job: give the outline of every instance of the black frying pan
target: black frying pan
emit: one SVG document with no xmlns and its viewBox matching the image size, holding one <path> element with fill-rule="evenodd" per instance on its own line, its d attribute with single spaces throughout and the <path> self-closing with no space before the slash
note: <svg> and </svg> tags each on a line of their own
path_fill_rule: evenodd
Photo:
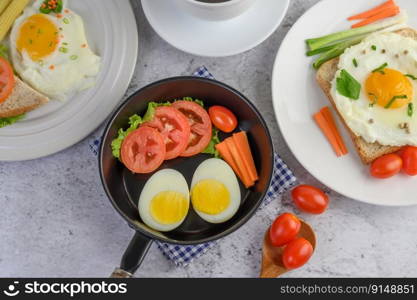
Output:
<svg viewBox="0 0 417 300">
<path fill-rule="evenodd" d="M 270 184 L 273 171 L 273 146 L 267 126 L 261 115 L 248 99 L 233 88 L 217 81 L 195 77 L 176 77 L 159 81 L 144 87 L 132 96 L 118 108 L 111 118 L 104 132 L 99 158 L 100 175 L 106 193 L 114 207 L 136 232 L 122 259 L 120 267 L 113 273 L 112 277 L 130 277 L 137 270 L 153 240 L 186 245 L 203 243 L 221 238 L 234 231 L 247 222 L 261 203 Z M 153 174 L 133 174 L 111 155 L 111 142 L 117 135 L 118 129 L 127 127 L 129 117 L 135 113 L 142 115 L 146 112 L 148 101 L 167 101 L 181 98 L 187 96 L 202 99 L 207 107 L 214 105 L 223 105 L 232 110 L 238 118 L 239 124 L 238 131 L 243 130 L 247 131 L 255 162 L 260 178 L 256 185 L 250 189 L 245 189 L 241 184 L 241 191 L 242 199 L 241 206 L 235 216 L 227 222 L 219 224 L 211 224 L 203 220 L 190 208 L 190 212 L 181 226 L 170 232 L 158 232 L 149 228 L 141 220 L 136 206 L 142 189 L 147 180 Z M 190 186 L 194 171 L 200 163 L 211 156 L 206 154 L 200 154 L 190 158 L 178 158 L 164 163 L 160 168 L 172 168 L 181 172 Z M 223 134 L 222 139 L 227 136 Z"/>
</svg>

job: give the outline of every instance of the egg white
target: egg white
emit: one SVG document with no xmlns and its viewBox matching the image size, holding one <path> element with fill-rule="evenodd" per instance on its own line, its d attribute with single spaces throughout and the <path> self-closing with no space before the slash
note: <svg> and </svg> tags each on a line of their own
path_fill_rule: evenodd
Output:
<svg viewBox="0 0 417 300">
<path fill-rule="evenodd" d="M 69 9 L 69 13 L 63 13 L 63 18 L 57 18 L 56 13 L 51 13 L 45 16 L 56 25 L 57 28 L 61 28 L 59 34 L 65 36 L 61 40 L 55 52 L 44 58 L 41 62 L 33 61 L 26 52 L 20 53 L 16 45 L 20 28 L 27 18 L 33 15 L 40 13 L 39 8 L 43 1 L 37 0 L 33 4 L 26 7 L 23 13 L 15 22 L 11 31 L 9 42 L 11 50 L 11 56 L 14 68 L 21 78 L 35 89 L 53 99 L 60 100 L 65 100 L 78 92 L 94 86 L 96 78 L 101 66 L 101 58 L 92 51 L 88 45 L 84 25 L 82 18 L 74 12 Z M 68 49 L 67 53 L 63 53 L 57 49 L 64 47 Z M 63 0 L 64 7 L 63 11 L 67 9 L 67 0 Z M 53 71 L 48 67 L 54 66 Z M 86 47 L 81 47 L 81 45 L 87 45 Z"/>
<path fill-rule="evenodd" d="M 179 192 L 185 196 L 188 202 L 190 199 L 188 185 L 183 175 L 178 171 L 171 169 L 163 169 L 153 174 L 146 183 L 140 195 L 138 206 L 139 214 L 143 222 L 148 226 L 156 230 L 166 232 L 174 229 L 181 225 L 187 215 L 187 214 L 178 222 L 171 224 L 162 224 L 153 218 L 150 212 L 150 207 L 152 199 L 160 192 L 169 191 Z"/>
<path fill-rule="evenodd" d="M 411 118 L 407 113 L 407 106 L 396 109 L 386 109 L 377 105 L 370 107 L 368 97 L 364 88 L 367 77 L 371 74 L 373 70 L 385 63 L 388 63 L 388 68 L 396 70 L 404 74 L 411 74 L 417 77 L 417 41 L 394 33 L 377 33 L 370 36 L 360 43 L 347 49 L 340 57 L 338 67 L 338 71 L 332 83 L 331 94 L 334 100 L 338 110 L 349 127 L 357 136 L 361 136 L 364 140 L 370 143 L 378 142 L 382 145 L 400 146 L 407 145 L 417 145 L 417 82 L 409 79 L 412 84 L 414 92 L 412 102 L 416 110 Z M 352 100 L 338 93 L 336 87 L 336 81 L 342 69 L 347 70 L 362 86 L 359 100 Z M 399 129 L 399 123 L 409 123 L 410 133 L 408 133 L 403 129 Z M 357 60 L 358 66 L 354 67 L 353 60 Z M 376 46 L 376 50 L 371 49 L 373 45 Z M 408 54 L 403 54 L 406 49 Z"/>
<path fill-rule="evenodd" d="M 193 208 L 199 216 L 206 221 L 212 223 L 220 223 L 225 222 L 233 217 L 240 207 L 241 200 L 241 196 L 239 184 L 235 174 L 229 165 L 221 159 L 212 158 L 206 160 L 199 165 L 194 174 L 191 185 L 191 190 L 200 181 L 209 179 L 216 180 L 225 185 L 230 195 L 230 204 L 224 211 L 218 214 L 214 215 L 204 213 Z"/>
</svg>

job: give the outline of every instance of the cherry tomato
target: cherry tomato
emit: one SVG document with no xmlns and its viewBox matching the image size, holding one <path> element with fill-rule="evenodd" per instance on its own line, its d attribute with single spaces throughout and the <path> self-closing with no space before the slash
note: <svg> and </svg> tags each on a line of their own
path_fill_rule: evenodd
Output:
<svg viewBox="0 0 417 300">
<path fill-rule="evenodd" d="M 300 185 L 293 189 L 291 195 L 292 193 L 292 198 L 296 206 L 302 211 L 313 214 L 320 214 L 324 212 L 327 208 L 329 203 L 329 199 L 327 195 L 321 190 L 315 187 L 308 185 Z"/>
<path fill-rule="evenodd" d="M 403 162 L 403 171 L 408 175 L 412 176 L 416 176 L 417 174 L 417 147 L 408 146 L 403 148 L 401 155 Z"/>
<path fill-rule="evenodd" d="M 288 269 L 293 269 L 298 268 L 305 264 L 311 257 L 313 253 L 314 249 L 310 242 L 303 238 L 297 238 L 289 243 L 284 249 L 282 257 L 284 266 Z"/>
<path fill-rule="evenodd" d="M 187 118 L 179 111 L 173 107 L 165 106 L 160 107 L 156 108 L 153 120 L 145 123 L 143 125 L 155 128 L 163 135 L 166 147 L 165 160 L 173 159 L 177 157 L 184 152 L 188 145 L 190 137 L 191 132 L 190 125 Z"/>
<path fill-rule="evenodd" d="M 165 144 L 163 136 L 155 129 L 147 126 L 142 126 L 130 133 L 123 141 L 121 149 L 121 159 L 122 161 L 128 169 L 135 173 L 149 173 L 154 171 L 161 165 L 164 160 L 166 152 Z"/>
<path fill-rule="evenodd" d="M 185 157 L 190 157 L 202 152 L 206 148 L 210 141 L 212 136 L 212 126 L 210 118 L 206 110 L 200 105 L 194 102 L 188 101 L 176 101 L 171 105 L 185 115 L 191 127 L 191 133 L 188 145 L 186 149 L 180 156 Z"/>
<path fill-rule="evenodd" d="M 0 103 L 4 102 L 9 97 L 13 90 L 15 85 L 15 81 L 13 69 L 7 60 L 1 57 L 0 58 Z"/>
<path fill-rule="evenodd" d="M 285 213 L 276 218 L 276 219 L 271 226 L 269 232 L 271 243 L 275 246 L 279 247 L 285 245 L 296 237 L 301 227 L 301 223 L 299 219 L 294 215 L 290 213 Z"/>
<path fill-rule="evenodd" d="M 230 110 L 225 107 L 221 106 L 213 106 L 209 108 L 209 115 L 213 124 L 220 130 L 224 132 L 229 133 L 236 129 L 238 123 L 236 117 Z"/>
<path fill-rule="evenodd" d="M 398 154 L 388 154 L 382 156 L 378 158 L 371 164 L 370 171 L 371 175 L 376 178 L 383 179 L 391 177 L 399 173 L 400 172 L 403 165 L 403 162 L 401 158 Z"/>
</svg>

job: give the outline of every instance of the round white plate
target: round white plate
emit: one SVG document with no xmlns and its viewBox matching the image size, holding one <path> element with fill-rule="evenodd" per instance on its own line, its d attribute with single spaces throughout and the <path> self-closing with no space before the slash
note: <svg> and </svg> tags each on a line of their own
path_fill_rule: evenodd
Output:
<svg viewBox="0 0 417 300">
<path fill-rule="evenodd" d="M 136 64 L 138 48 L 138 35 L 135 17 L 129 1 L 109 0 L 70 0 L 69 7 L 82 16 L 90 45 L 94 52 L 102 57 L 102 64 L 95 87 L 78 94 L 65 102 L 53 101 L 42 107 L 28 114 L 25 119 L 11 126 L 0 128 L 0 161 L 13 161 L 33 159 L 52 154 L 73 145 L 83 139 L 100 125 L 120 102 L 130 82 Z"/>
<path fill-rule="evenodd" d="M 315 72 L 311 66 L 313 59 L 305 56 L 306 48 L 304 40 L 349 28 L 349 24 L 346 20 L 347 17 L 381 3 L 382 0 L 323 0 L 316 5 L 303 15 L 292 28 L 283 42 L 277 56 L 273 72 L 272 87 L 274 108 L 281 131 L 289 147 L 295 156 L 306 169 L 321 182 L 336 191 L 350 198 L 377 205 L 396 206 L 412 205 L 417 204 L 417 178 L 409 177 L 402 174 L 386 180 L 379 180 L 372 178 L 369 174 L 369 167 L 362 164 L 346 131 L 338 119 L 338 124 L 350 153 L 342 158 L 337 158 L 329 144 L 313 120 L 312 115 L 325 105 L 331 106 L 326 97 L 315 81 Z M 411 27 L 417 28 L 417 0 L 396 0 L 399 6 L 407 10 L 410 18 L 409 23 Z"/>
<path fill-rule="evenodd" d="M 265 40 L 277 29 L 284 17 L 289 5 L 289 0 L 259 0 L 244 13 L 237 17 L 229 20 L 216 22 L 212 21 L 203 20 L 188 14 L 173 1 L 161 0 L 142 0 L 142 7 L 149 22 L 156 32 L 166 41 L 175 47 L 185 52 L 200 56 L 217 57 L 229 56 L 241 53 L 254 48 Z"/>
</svg>

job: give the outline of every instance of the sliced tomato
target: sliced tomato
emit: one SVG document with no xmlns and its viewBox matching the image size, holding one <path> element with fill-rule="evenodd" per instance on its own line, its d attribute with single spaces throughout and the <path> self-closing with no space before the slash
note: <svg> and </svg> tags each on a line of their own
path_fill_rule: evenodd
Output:
<svg viewBox="0 0 417 300">
<path fill-rule="evenodd" d="M 189 123 L 191 128 L 191 132 L 187 148 L 180 156 L 186 157 L 190 157 L 202 152 L 206 148 L 209 143 L 211 139 L 212 133 L 212 126 L 210 118 L 208 114 L 204 108 L 200 105 L 194 102 L 188 101 L 176 101 L 171 106 L 177 109 L 187 117 Z"/>
<path fill-rule="evenodd" d="M 164 161 L 166 151 L 165 146 L 164 137 L 156 129 L 146 126 L 142 126 L 130 133 L 123 141 L 121 149 L 121 160 L 128 169 L 135 173 L 149 173 L 155 171 Z"/>
<path fill-rule="evenodd" d="M 186 117 L 180 111 L 175 108 L 171 106 L 162 106 L 155 109 L 155 112 L 153 120 L 142 124 L 156 129 L 163 135 L 166 148 L 165 160 L 173 159 L 177 157 L 183 153 L 187 147 L 189 140 L 191 131 L 189 123 Z"/>
<path fill-rule="evenodd" d="M 10 95 L 14 89 L 15 83 L 14 73 L 12 68 L 9 62 L 5 59 L 1 57 L 0 58 L 0 103 L 4 102 Z"/>
</svg>

